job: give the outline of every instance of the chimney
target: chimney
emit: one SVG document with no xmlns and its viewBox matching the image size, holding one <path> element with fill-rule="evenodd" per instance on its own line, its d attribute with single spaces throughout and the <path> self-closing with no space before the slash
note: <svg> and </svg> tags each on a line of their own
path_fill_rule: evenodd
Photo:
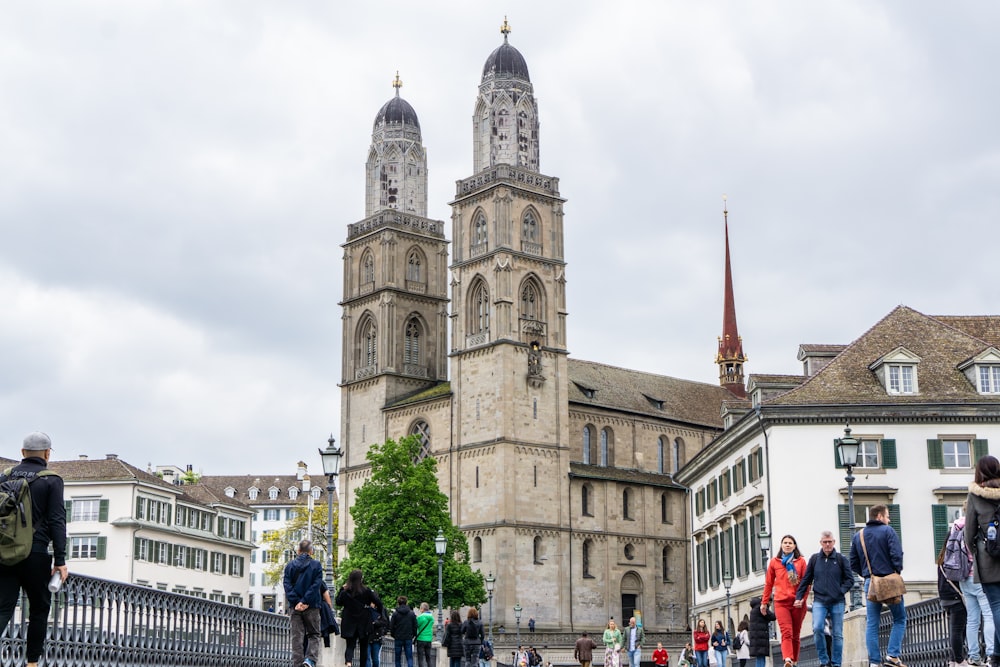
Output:
<svg viewBox="0 0 1000 667">
<path fill-rule="evenodd" d="M 118 455 L 116 454 L 106 454 L 106 460 L 118 460 Z"/>
<path fill-rule="evenodd" d="M 189 473 L 193 472 L 193 465 L 191 464 L 187 464 L 186 469 L 187 472 Z"/>
<path fill-rule="evenodd" d="M 79 460 L 88 460 L 88 455 L 84 454 L 80 454 L 79 456 Z"/>
<path fill-rule="evenodd" d="M 297 465 L 297 469 L 296 478 L 299 481 L 303 480 L 303 479 L 306 474 L 307 469 L 307 465 L 304 461 L 299 461 Z"/>
</svg>

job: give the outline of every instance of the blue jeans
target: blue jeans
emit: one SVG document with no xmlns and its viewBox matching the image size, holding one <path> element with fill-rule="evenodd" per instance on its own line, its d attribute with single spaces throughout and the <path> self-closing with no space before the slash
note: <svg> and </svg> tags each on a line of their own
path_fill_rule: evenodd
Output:
<svg viewBox="0 0 1000 667">
<path fill-rule="evenodd" d="M 1000 583 L 982 583 L 981 586 L 988 600 L 994 619 L 1000 618 Z M 1000 637 L 996 636 L 1000 628 L 1000 624 L 994 623 L 995 646 L 1000 647 Z"/>
<path fill-rule="evenodd" d="M 635 649 L 627 651 L 629 662 L 631 667 L 640 667 L 641 651 L 640 647 Z"/>
<path fill-rule="evenodd" d="M 695 651 L 695 654 L 697 667 L 709 667 L 708 650 L 704 651 Z"/>
<path fill-rule="evenodd" d="M 821 665 L 832 665 L 836 667 L 840 667 L 842 661 L 843 645 L 843 627 L 845 608 L 844 600 L 832 604 L 819 601 L 814 599 L 812 610 L 813 631 L 818 660 Z M 825 631 L 825 623 L 828 616 L 831 622 L 832 642 L 832 655 L 828 655 Z"/>
<path fill-rule="evenodd" d="M 717 667 L 726 667 L 727 662 L 728 650 L 724 649 L 722 650 L 715 650 L 716 661 Z"/>
<path fill-rule="evenodd" d="M 967 613 L 966 641 L 968 648 L 968 660 L 981 660 L 981 655 L 979 636 L 979 628 L 982 621 L 986 648 L 986 657 L 994 655 L 995 637 L 994 616 L 982 585 L 974 582 L 974 575 L 970 574 L 968 578 L 960 583 L 960 588 L 964 596 Z"/>
<path fill-rule="evenodd" d="M 379 641 L 368 644 L 369 657 L 368 664 L 371 667 L 380 667 L 380 656 L 383 642 Z"/>
<path fill-rule="evenodd" d="M 394 643 L 394 659 L 395 667 L 401 667 L 401 654 L 405 651 L 407 667 L 413 667 L 413 646 L 412 641 L 408 640 L 403 641 L 397 640 Z"/>
<path fill-rule="evenodd" d="M 756 660 L 755 667 L 766 667 L 766 660 L 767 660 L 766 656 L 757 656 L 755 660 Z"/>
<path fill-rule="evenodd" d="M 871 578 L 866 578 L 864 585 L 866 604 L 866 645 L 870 663 L 881 663 L 882 660 L 878 634 L 879 626 L 879 618 L 884 604 L 866 600 Z M 902 643 L 906 626 L 906 612 L 904 602 L 891 605 L 884 605 L 889 608 L 893 620 L 890 632 L 887 652 L 890 657 L 901 657 Z M 997 585 L 998 591 L 998 604 L 1000 604 L 1000 585 Z"/>
</svg>

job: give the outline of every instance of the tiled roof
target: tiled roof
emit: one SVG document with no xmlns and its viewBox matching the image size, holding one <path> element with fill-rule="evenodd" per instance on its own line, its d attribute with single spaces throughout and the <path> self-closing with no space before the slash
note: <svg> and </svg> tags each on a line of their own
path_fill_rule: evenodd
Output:
<svg viewBox="0 0 1000 667">
<path fill-rule="evenodd" d="M 250 509 L 247 504 L 237 499 L 228 497 L 223 493 L 219 493 L 205 484 L 198 483 L 196 484 L 185 484 L 180 487 L 183 491 L 182 500 L 207 505 L 221 504 L 246 510 Z"/>
<path fill-rule="evenodd" d="M 649 415 L 658 418 L 721 428 L 721 405 L 724 400 L 733 400 L 738 398 L 723 387 L 591 362 L 572 359 L 568 359 L 569 388 L 569 400 L 571 404 L 586 405 Z M 588 398 L 581 387 L 594 391 L 594 398 Z M 663 402 L 662 410 L 650 401 Z"/>
<path fill-rule="evenodd" d="M 103 459 L 79 459 L 63 461 L 49 461 L 49 468 L 56 472 L 67 481 L 139 481 L 177 491 L 178 487 L 165 482 L 157 476 L 144 471 L 118 458 L 107 458 Z"/>
<path fill-rule="evenodd" d="M 231 487 L 236 490 L 235 499 L 247 505 L 256 506 L 278 505 L 282 506 L 307 503 L 306 493 L 301 492 L 302 481 L 297 479 L 296 475 L 255 475 L 209 476 L 205 475 L 200 478 L 199 483 L 218 496 L 228 499 L 224 492 L 226 488 Z M 314 481 L 313 488 L 320 487 L 320 498 L 325 498 L 326 477 L 317 475 Z M 301 490 L 295 501 L 288 497 L 288 489 L 293 486 L 297 487 Z M 268 490 L 275 485 L 279 490 L 278 497 L 273 500 L 268 497 Z M 249 499 L 249 490 L 252 486 L 259 489 L 259 494 L 255 500 Z"/>
<path fill-rule="evenodd" d="M 825 367 L 798 387 L 767 401 L 767 405 L 853 404 L 952 403 L 1000 403 L 1000 397 L 980 394 L 957 367 L 963 361 L 981 352 L 993 343 L 965 332 L 973 329 L 979 335 L 988 337 L 1000 331 L 1000 316 L 968 318 L 937 318 L 925 315 L 905 306 L 899 306 L 852 343 Z M 918 394 L 909 395 L 888 394 L 869 365 L 901 346 L 921 358 L 917 368 Z"/>
<path fill-rule="evenodd" d="M 994 347 L 1000 347 L 1000 317 L 996 316 L 933 316 L 938 320 L 985 342 Z"/>
<path fill-rule="evenodd" d="M 751 374 L 748 379 L 750 384 L 800 384 L 806 380 L 809 376 L 801 375 L 773 374 Z"/>
<path fill-rule="evenodd" d="M 392 403 L 388 407 L 397 407 L 410 404 L 441 397 L 451 394 L 450 382 L 444 381 L 430 388 L 421 390 L 413 394 L 404 397 Z"/>
<path fill-rule="evenodd" d="M 684 488 L 672 481 L 671 475 L 639 471 L 638 470 L 592 465 L 570 462 L 570 474 L 575 477 L 640 484 L 647 484 L 668 487 Z"/>
<path fill-rule="evenodd" d="M 799 348 L 801 353 L 835 354 L 838 354 L 844 350 L 847 346 L 842 344 L 800 344 Z"/>
</svg>

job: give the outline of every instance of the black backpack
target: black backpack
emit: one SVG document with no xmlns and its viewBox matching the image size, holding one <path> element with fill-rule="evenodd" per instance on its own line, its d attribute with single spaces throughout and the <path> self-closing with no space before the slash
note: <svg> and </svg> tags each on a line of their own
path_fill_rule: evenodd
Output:
<svg viewBox="0 0 1000 667">
<path fill-rule="evenodd" d="M 743 645 L 741 634 L 739 632 L 733 637 L 732 642 L 732 648 L 735 650 L 739 650 Z"/>
</svg>

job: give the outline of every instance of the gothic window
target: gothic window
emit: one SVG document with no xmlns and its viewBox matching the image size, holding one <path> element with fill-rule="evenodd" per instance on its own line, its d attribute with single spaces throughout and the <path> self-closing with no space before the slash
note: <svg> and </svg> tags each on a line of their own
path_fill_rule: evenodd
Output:
<svg viewBox="0 0 1000 667">
<path fill-rule="evenodd" d="M 590 465 L 593 461 L 593 442 L 594 426 L 586 425 L 583 430 L 583 463 Z"/>
<path fill-rule="evenodd" d="M 527 242 L 534 243 L 538 243 L 538 224 L 533 214 L 529 209 L 524 216 L 522 226 L 522 240 Z"/>
<path fill-rule="evenodd" d="M 413 248 L 408 255 L 407 262 L 407 271 L 406 278 L 408 281 L 420 283 L 424 281 L 422 267 L 422 256 L 419 250 Z"/>
<path fill-rule="evenodd" d="M 489 293 L 486 283 L 481 279 L 473 285 L 471 293 L 469 308 L 469 334 L 476 334 L 489 331 L 489 318 L 490 314 Z"/>
<path fill-rule="evenodd" d="M 665 492 L 660 494 L 661 523 L 669 523 L 669 500 Z"/>
<path fill-rule="evenodd" d="M 523 285 L 521 292 L 521 318 L 529 320 L 538 320 L 540 311 L 540 293 L 536 283 L 529 279 Z"/>
<path fill-rule="evenodd" d="M 675 474 L 679 470 L 681 463 L 682 452 L 684 444 L 683 440 L 678 437 L 673 441 L 672 462 L 672 470 Z"/>
<path fill-rule="evenodd" d="M 416 461 L 421 461 L 429 455 L 431 442 L 429 428 L 427 422 L 420 420 L 413 424 L 410 430 L 409 434 L 419 436 L 420 442 L 420 447 L 416 457 Z"/>
<path fill-rule="evenodd" d="M 633 520 L 631 503 L 632 497 L 631 499 L 632 494 L 630 489 L 624 489 L 622 495 L 622 518 L 628 520 Z"/>
<path fill-rule="evenodd" d="M 480 212 L 475 218 L 473 223 L 472 246 L 476 247 L 483 246 L 484 248 L 487 241 L 487 229 L 488 229 L 486 217 Z"/>
<path fill-rule="evenodd" d="M 601 431 L 600 438 L 600 460 L 599 465 L 606 467 L 613 464 L 613 434 L 610 428 L 606 427 Z"/>
<path fill-rule="evenodd" d="M 420 347 L 421 331 L 421 325 L 417 317 L 413 317 L 408 320 L 405 328 L 404 343 L 404 364 L 420 365 L 421 361 L 421 351 Z"/>
<path fill-rule="evenodd" d="M 593 541 L 588 539 L 583 542 L 582 549 L 582 570 L 584 578 L 593 578 L 591 571 L 591 560 Z"/>
<path fill-rule="evenodd" d="M 366 251 L 362 257 L 361 266 L 361 284 L 368 284 L 374 282 L 374 259 L 373 255 L 370 251 Z"/>
<path fill-rule="evenodd" d="M 669 440 L 664 436 L 660 436 L 657 445 L 657 471 L 661 474 L 665 473 L 665 462 L 666 450 Z"/>
<path fill-rule="evenodd" d="M 360 328 L 360 351 L 359 366 L 363 368 L 372 367 L 376 365 L 377 361 L 377 330 L 376 325 L 373 319 L 369 317 L 362 324 Z"/>
</svg>

